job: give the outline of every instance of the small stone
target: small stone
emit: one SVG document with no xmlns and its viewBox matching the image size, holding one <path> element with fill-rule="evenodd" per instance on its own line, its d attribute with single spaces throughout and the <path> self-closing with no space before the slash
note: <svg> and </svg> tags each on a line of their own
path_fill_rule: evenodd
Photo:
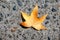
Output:
<svg viewBox="0 0 60 40">
<path fill-rule="evenodd" d="M 16 37 L 18 38 L 18 34 Z"/>
<path fill-rule="evenodd" d="M 50 22 L 46 21 L 45 24 L 48 24 Z"/>
<path fill-rule="evenodd" d="M 0 21 L 2 21 L 3 20 L 0 16 Z"/>
<path fill-rule="evenodd" d="M 50 40 L 50 37 L 48 37 L 48 40 Z"/>
<path fill-rule="evenodd" d="M 20 33 L 19 35 L 21 35 Z"/>
<path fill-rule="evenodd" d="M 51 9 L 52 12 L 56 12 L 57 10 L 54 8 Z"/>
<path fill-rule="evenodd" d="M 60 15 L 59 18 L 60 20 Z"/>
<path fill-rule="evenodd" d="M 34 39 L 34 36 L 32 36 L 31 39 Z"/>
<path fill-rule="evenodd" d="M 45 8 L 49 5 L 46 4 L 44 4 L 44 8 Z"/>
<path fill-rule="evenodd" d="M 59 35 L 59 40 L 60 40 L 60 33 Z"/>
<path fill-rule="evenodd" d="M 58 18 L 56 21 L 58 22 Z"/>
<path fill-rule="evenodd" d="M 50 2 L 47 0 L 45 0 L 45 3 Z"/>
<path fill-rule="evenodd" d="M 59 23 L 56 24 L 59 25 Z"/>
<path fill-rule="evenodd" d="M 8 24 L 8 20 L 7 20 L 3 23 Z"/>
<path fill-rule="evenodd" d="M 54 0 L 57 2 L 58 2 L 58 0 Z"/>
<path fill-rule="evenodd" d="M 16 30 L 15 29 L 11 29 L 11 32 L 15 32 Z"/>
<path fill-rule="evenodd" d="M 47 16 L 46 19 L 49 20 L 50 18 L 51 17 Z"/>
<path fill-rule="evenodd" d="M 49 5 L 46 4 L 42 4 L 41 8 L 45 8 Z"/>
<path fill-rule="evenodd" d="M 56 14 L 53 15 L 56 16 Z"/>
<path fill-rule="evenodd" d="M 42 5 L 41 8 L 44 8 L 44 5 Z"/>
<path fill-rule="evenodd" d="M 0 38 L 0 40 L 2 40 L 2 38 Z"/>
<path fill-rule="evenodd" d="M 40 8 L 40 6 L 37 7 Z"/>
<path fill-rule="evenodd" d="M 57 30 L 53 28 L 53 31 L 55 31 Z"/>
<path fill-rule="evenodd" d="M 0 17 L 3 17 L 2 13 L 0 11 Z"/>
<path fill-rule="evenodd" d="M 13 38 L 12 37 L 9 33 L 9 36 L 8 34 L 9 38 Z"/>
<path fill-rule="evenodd" d="M 31 11 L 31 8 L 27 9 L 30 11 Z"/>
<path fill-rule="evenodd" d="M 32 39 L 34 39 L 35 38 L 35 34 L 33 34 L 31 38 Z"/>
<path fill-rule="evenodd" d="M 18 27 L 13 27 L 12 29 L 11 27 L 11 32 L 15 32 L 16 31 Z"/>
<path fill-rule="evenodd" d="M 19 6 L 22 6 L 22 2 L 20 0 L 16 0 Z"/>
<path fill-rule="evenodd" d="M 9 14 L 6 15 L 9 16 Z"/>
<path fill-rule="evenodd" d="M 24 39 L 27 39 L 27 37 L 24 37 Z"/>
<path fill-rule="evenodd" d="M 2 5 L 3 8 L 6 8 L 4 7 L 6 6 Z"/>
<path fill-rule="evenodd" d="M 55 15 L 54 17 L 53 15 L 53 19 L 56 19 Z"/>
<path fill-rule="evenodd" d="M 14 12 L 16 10 L 16 6 L 14 6 L 13 8 Z"/>
</svg>

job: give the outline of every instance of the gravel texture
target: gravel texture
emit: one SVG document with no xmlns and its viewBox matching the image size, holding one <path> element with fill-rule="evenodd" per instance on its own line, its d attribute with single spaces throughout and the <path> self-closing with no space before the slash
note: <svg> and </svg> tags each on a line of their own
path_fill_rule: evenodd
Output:
<svg viewBox="0 0 60 40">
<path fill-rule="evenodd" d="M 0 40 L 60 40 L 60 0 L 0 0 Z M 18 24 L 22 21 L 21 16 L 20 10 L 21 11 L 25 11 L 25 12 L 30 14 L 32 10 L 35 6 L 37 3 L 38 5 L 39 10 L 38 13 L 38 17 L 39 17 L 47 13 L 48 13 L 48 15 L 46 19 L 43 23 L 48 29 L 49 30 L 42 30 L 38 31 L 32 28 L 27 28 L 29 29 L 23 28 L 21 28 L 23 27 Z M 14 29 L 12 32 L 12 30 L 14 27 L 17 28 L 14 32 Z"/>
</svg>

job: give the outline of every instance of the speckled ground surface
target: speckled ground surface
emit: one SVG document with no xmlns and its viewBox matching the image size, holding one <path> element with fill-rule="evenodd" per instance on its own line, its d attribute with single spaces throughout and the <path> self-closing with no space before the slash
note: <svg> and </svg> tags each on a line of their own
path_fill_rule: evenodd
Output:
<svg viewBox="0 0 60 40">
<path fill-rule="evenodd" d="M 60 0 L 0 0 L 0 40 L 60 40 Z M 29 29 L 23 28 L 18 24 L 22 21 L 21 16 L 20 10 L 21 11 L 25 11 L 27 13 L 31 13 L 32 9 L 34 8 L 36 3 L 37 3 L 39 8 L 38 15 L 39 17 L 47 13 L 48 13 L 48 15 L 46 19 L 43 23 L 48 29 L 49 30 L 42 30 L 38 31 L 32 28 L 27 28 Z M 18 27 L 17 28 L 15 32 L 10 30 L 14 27 Z"/>
</svg>

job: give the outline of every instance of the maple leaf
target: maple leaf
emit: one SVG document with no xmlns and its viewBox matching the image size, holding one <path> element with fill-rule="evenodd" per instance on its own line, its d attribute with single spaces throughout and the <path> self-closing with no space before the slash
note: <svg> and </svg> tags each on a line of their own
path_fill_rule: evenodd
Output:
<svg viewBox="0 0 60 40">
<path fill-rule="evenodd" d="M 48 29 L 42 24 L 43 22 L 46 18 L 48 14 L 44 15 L 39 18 L 37 17 L 38 15 L 38 8 L 37 4 L 33 10 L 32 9 L 31 15 L 29 15 L 26 13 L 21 11 L 22 15 L 25 20 L 25 21 L 20 23 L 20 25 L 24 26 L 25 27 L 29 27 L 27 28 L 31 27 L 35 28 L 37 30 L 43 30 Z"/>
</svg>

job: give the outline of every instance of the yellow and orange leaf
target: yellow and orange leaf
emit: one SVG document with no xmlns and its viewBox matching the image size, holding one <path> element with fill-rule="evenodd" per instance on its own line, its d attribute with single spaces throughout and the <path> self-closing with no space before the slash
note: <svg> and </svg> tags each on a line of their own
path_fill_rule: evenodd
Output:
<svg viewBox="0 0 60 40">
<path fill-rule="evenodd" d="M 20 25 L 24 26 L 25 27 L 29 27 L 27 28 L 31 27 L 35 28 L 37 30 L 43 30 L 48 29 L 46 27 L 42 25 L 43 22 L 46 18 L 48 14 L 44 15 L 39 18 L 37 17 L 38 15 L 38 7 L 37 4 L 33 10 L 32 9 L 31 15 L 27 15 L 27 13 L 21 11 L 22 15 L 25 20 L 25 21 L 20 23 Z"/>
</svg>

